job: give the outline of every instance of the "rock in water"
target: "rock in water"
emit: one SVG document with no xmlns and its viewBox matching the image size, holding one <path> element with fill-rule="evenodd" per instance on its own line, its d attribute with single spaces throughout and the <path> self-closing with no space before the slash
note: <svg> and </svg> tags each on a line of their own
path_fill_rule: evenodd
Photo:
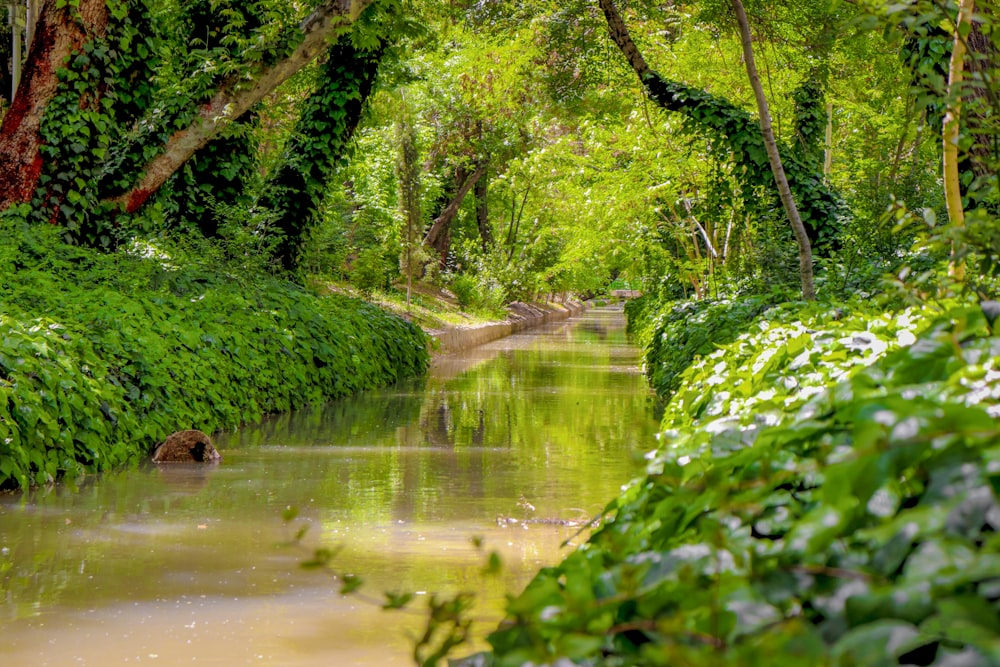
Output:
<svg viewBox="0 0 1000 667">
<path fill-rule="evenodd" d="M 157 447 L 151 460 L 158 463 L 171 462 L 183 462 L 214 463 L 221 460 L 221 456 L 215 448 L 210 437 L 201 431 L 192 429 L 176 432 L 167 437 L 165 441 Z"/>
</svg>

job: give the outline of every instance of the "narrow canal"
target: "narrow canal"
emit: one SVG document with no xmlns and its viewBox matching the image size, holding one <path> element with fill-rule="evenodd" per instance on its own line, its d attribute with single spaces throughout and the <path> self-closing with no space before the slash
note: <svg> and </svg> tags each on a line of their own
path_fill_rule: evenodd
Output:
<svg viewBox="0 0 1000 667">
<path fill-rule="evenodd" d="M 476 592 L 475 627 L 481 638 L 500 617 L 504 594 L 518 591 L 539 567 L 556 562 L 582 538 L 570 523 L 596 515 L 641 468 L 642 453 L 653 447 L 654 403 L 638 367 L 638 351 L 626 342 L 621 312 L 594 309 L 581 316 L 436 361 L 427 377 L 316 408 L 285 415 L 216 439 L 225 460 L 213 469 L 143 464 L 133 469 L 88 479 L 75 490 L 66 485 L 0 498 L 0 650 L 4 666 L 155 664 L 159 665 L 410 665 L 411 637 L 422 625 L 421 615 L 383 611 L 354 597 L 340 597 L 339 582 L 328 573 L 298 567 L 317 546 L 341 548 L 333 565 L 366 581 L 363 591 L 377 597 L 384 591 L 415 591 L 414 610 L 423 610 L 430 593 Z M 483 573 L 489 552 L 498 552 L 503 566 L 498 576 Z M 282 545 L 299 526 L 308 526 L 301 549 Z M 291 530 L 281 516 L 291 506 L 300 512 Z"/>
</svg>

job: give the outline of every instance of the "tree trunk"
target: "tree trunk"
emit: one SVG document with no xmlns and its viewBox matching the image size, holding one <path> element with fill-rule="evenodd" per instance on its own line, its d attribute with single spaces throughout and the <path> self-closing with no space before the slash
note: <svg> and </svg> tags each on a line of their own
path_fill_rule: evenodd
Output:
<svg viewBox="0 0 1000 667">
<path fill-rule="evenodd" d="M 649 66 L 633 41 L 612 0 L 599 0 L 613 39 L 642 83 L 649 98 L 665 110 L 680 113 L 711 137 L 718 140 L 719 159 L 732 161 L 740 167 L 734 175 L 747 193 L 773 180 L 766 148 L 757 125 L 749 114 L 732 104 L 705 91 L 663 78 Z M 803 221 L 810 241 L 825 249 L 836 249 L 842 221 L 851 214 L 839 196 L 824 183 L 823 175 L 793 161 L 787 165 L 787 180 L 799 198 Z"/>
<path fill-rule="evenodd" d="M 752 38 L 746 13 L 741 0 L 731 0 L 739 26 L 745 63 L 749 79 L 754 92 L 759 112 L 761 129 L 770 164 L 785 212 L 791 224 L 799 249 L 799 269 L 803 298 L 807 300 L 815 300 L 815 291 L 813 283 L 813 274 L 811 245 L 794 200 L 785 173 L 772 129 L 769 106 L 756 68 L 752 46 Z"/>
<path fill-rule="evenodd" d="M 950 224 L 954 227 L 964 227 L 964 214 L 959 173 L 959 160 L 958 147 L 960 131 L 962 83 L 966 50 L 966 44 L 961 35 L 962 27 L 970 23 L 974 5 L 974 0 L 961 0 L 956 25 L 954 41 L 950 62 L 947 99 L 948 104 L 943 123 L 943 177 L 946 203 Z M 950 266 L 950 272 L 955 279 L 963 281 L 965 272 L 964 262 L 953 259 Z"/>
<path fill-rule="evenodd" d="M 42 116 L 49 101 L 55 96 L 59 83 L 57 73 L 72 53 L 78 50 L 94 35 L 103 35 L 107 28 L 109 16 L 105 0 L 80 0 L 76 18 L 68 5 L 58 8 L 55 0 L 48 0 L 42 4 L 19 87 L 0 129 L 0 211 L 12 205 L 30 201 L 35 193 L 42 168 L 40 127 Z"/>
<path fill-rule="evenodd" d="M 995 133 L 989 130 L 993 110 L 987 86 L 995 83 L 989 78 L 995 74 L 996 51 L 990 37 L 982 32 L 982 23 L 971 19 L 971 29 L 966 40 L 970 57 L 967 66 L 972 80 L 969 89 L 965 91 L 966 100 L 969 104 L 963 123 L 972 135 L 973 142 L 968 155 L 971 167 L 977 177 L 989 177 L 995 175 L 998 159 Z M 991 13 L 988 7 L 980 7 L 980 12 Z"/>
<path fill-rule="evenodd" d="M 419 234 L 422 228 L 421 189 L 421 167 L 416 140 L 416 132 L 411 120 L 404 93 L 400 92 L 399 115 L 395 122 L 395 132 L 397 155 L 395 170 L 397 178 L 401 212 L 405 221 L 403 240 L 404 250 L 401 259 L 401 267 L 406 277 L 407 288 L 406 299 L 407 312 L 410 312 L 413 276 L 416 272 L 415 247 L 419 241 Z"/>
<path fill-rule="evenodd" d="M 474 195 L 476 202 L 476 212 L 477 224 L 480 236 L 482 250 L 484 254 L 488 253 L 493 244 L 492 230 L 490 224 L 488 210 L 488 188 L 489 182 L 486 174 L 475 183 Z"/>
<path fill-rule="evenodd" d="M 456 216 L 465 197 L 472 188 L 486 172 L 487 167 L 485 163 L 478 166 L 470 175 L 465 168 L 459 168 L 455 181 L 461 185 L 453 198 L 434 221 L 424 240 L 425 245 L 429 246 L 435 250 L 439 257 L 442 268 L 445 262 L 450 243 L 450 226 Z"/>
<path fill-rule="evenodd" d="M 282 163 L 268 178 L 258 204 L 273 215 L 272 228 L 279 232 L 280 240 L 273 254 L 287 271 L 296 267 L 304 236 L 315 222 L 317 210 L 325 197 L 330 180 L 360 120 L 365 103 L 372 90 L 383 51 L 382 47 L 370 52 L 357 50 L 346 35 L 330 47 L 315 90 L 306 101 L 295 131 L 286 148 Z"/>
</svg>

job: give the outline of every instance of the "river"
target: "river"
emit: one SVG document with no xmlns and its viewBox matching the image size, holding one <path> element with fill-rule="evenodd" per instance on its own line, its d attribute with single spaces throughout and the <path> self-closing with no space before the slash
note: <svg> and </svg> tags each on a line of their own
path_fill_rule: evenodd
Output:
<svg viewBox="0 0 1000 667">
<path fill-rule="evenodd" d="M 539 567 L 555 563 L 584 538 L 575 524 L 595 516 L 642 467 L 642 453 L 654 447 L 655 404 L 638 367 L 638 351 L 626 342 L 621 312 L 600 309 L 436 361 L 426 377 L 299 412 L 282 415 L 215 438 L 224 460 L 214 467 L 149 464 L 0 499 L 0 653 L 5 667 L 144 664 L 165 665 L 373 666 L 411 664 L 412 636 L 423 627 L 421 613 L 387 612 L 357 597 L 339 595 L 340 582 L 331 572 L 301 568 L 316 548 L 339 549 L 332 566 L 340 573 L 363 577 L 365 595 L 379 598 L 385 590 L 414 592 L 413 610 L 421 611 L 434 593 L 476 592 L 476 642 L 457 653 L 474 651 L 502 613 L 504 594 L 519 591 Z M 501 570 L 490 574 L 485 566 L 491 553 L 499 555 Z M 298 545 L 288 545 L 300 527 L 307 530 Z M 289 507 L 299 514 L 290 524 L 282 519 Z"/>
</svg>

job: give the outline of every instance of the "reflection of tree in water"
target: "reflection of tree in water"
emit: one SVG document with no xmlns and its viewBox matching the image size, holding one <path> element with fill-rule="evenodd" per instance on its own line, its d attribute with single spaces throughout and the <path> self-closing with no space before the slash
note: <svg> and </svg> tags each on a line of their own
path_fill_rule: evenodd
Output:
<svg viewBox="0 0 1000 667">
<path fill-rule="evenodd" d="M 595 339 L 602 342 L 608 339 L 610 333 L 607 325 L 604 321 L 596 319 L 590 319 L 582 323 L 577 329 L 576 333 L 578 337 L 586 339 Z"/>
</svg>

